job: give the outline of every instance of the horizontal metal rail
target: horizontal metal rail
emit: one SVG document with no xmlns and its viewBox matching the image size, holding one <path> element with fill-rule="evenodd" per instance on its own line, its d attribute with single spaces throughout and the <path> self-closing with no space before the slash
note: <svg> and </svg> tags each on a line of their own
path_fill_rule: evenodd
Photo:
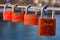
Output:
<svg viewBox="0 0 60 40">
<path fill-rule="evenodd" d="M 60 7 L 48 7 L 47 10 L 60 10 Z"/>
<path fill-rule="evenodd" d="M 60 7 L 47 7 L 47 10 L 60 10 Z M 41 9 L 41 7 L 37 7 L 33 6 L 29 8 L 37 9 Z M 27 6 L 18 6 L 16 7 L 23 8 L 27 8 Z M 4 7 L 4 4 L 0 4 L 1 7 Z M 8 5 L 8 7 L 12 7 L 12 5 Z"/>
<path fill-rule="evenodd" d="M 36 7 L 34 6 L 29 8 L 38 9 L 42 9 L 40 7 Z M 16 6 L 19 8 L 27 8 L 27 6 Z M 4 4 L 0 4 L 1 7 L 4 7 Z M 12 7 L 14 5 L 8 5 L 8 7 Z"/>
</svg>

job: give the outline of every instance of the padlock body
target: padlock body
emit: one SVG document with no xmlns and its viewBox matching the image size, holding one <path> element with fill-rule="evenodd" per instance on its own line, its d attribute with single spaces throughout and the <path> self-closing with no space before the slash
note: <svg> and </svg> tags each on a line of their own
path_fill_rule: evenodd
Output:
<svg viewBox="0 0 60 40">
<path fill-rule="evenodd" d="M 40 20 L 39 24 L 39 28 L 38 33 L 40 36 L 55 36 L 56 28 L 56 19 L 47 18 L 43 19 L 45 18 L 40 18 L 39 22 Z"/>
<path fill-rule="evenodd" d="M 37 15 L 33 14 L 25 14 L 24 17 L 24 25 L 37 25 L 38 23 L 38 15 L 36 14 Z"/>
<path fill-rule="evenodd" d="M 3 20 L 12 20 L 12 12 L 5 11 L 4 13 L 3 11 Z"/>
<path fill-rule="evenodd" d="M 24 13 L 12 13 L 12 22 L 23 22 L 24 20 Z"/>
</svg>

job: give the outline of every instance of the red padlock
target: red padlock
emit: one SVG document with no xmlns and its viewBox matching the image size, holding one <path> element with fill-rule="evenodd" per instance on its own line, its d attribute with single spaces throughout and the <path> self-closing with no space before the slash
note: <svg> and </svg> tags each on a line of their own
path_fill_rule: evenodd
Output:
<svg viewBox="0 0 60 40">
<path fill-rule="evenodd" d="M 24 20 L 24 12 L 22 7 L 21 9 L 21 13 L 17 13 L 19 12 L 15 13 L 14 11 L 17 6 L 18 5 L 14 5 L 12 8 L 12 22 L 23 22 Z"/>
<path fill-rule="evenodd" d="M 24 13 L 24 25 L 38 25 L 38 20 L 37 9 L 35 13 L 36 14 L 28 14 L 28 8 L 29 8 L 28 6 L 26 13 L 25 15 Z"/>
<path fill-rule="evenodd" d="M 41 17 L 39 21 L 39 25 L 38 34 L 41 36 L 55 36 L 56 28 L 56 19 L 54 17 L 54 13 L 52 13 L 52 18 L 43 18 L 43 8 L 41 11 Z"/>
<path fill-rule="evenodd" d="M 8 4 L 7 3 L 4 7 L 3 18 L 3 20 L 12 20 L 12 11 L 6 11 L 6 9 L 7 5 L 10 5 Z"/>
</svg>

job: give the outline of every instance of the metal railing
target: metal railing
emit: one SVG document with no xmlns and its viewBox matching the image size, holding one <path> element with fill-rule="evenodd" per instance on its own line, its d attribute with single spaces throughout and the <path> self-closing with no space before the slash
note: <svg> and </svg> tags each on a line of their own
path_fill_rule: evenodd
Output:
<svg viewBox="0 0 60 40">
<path fill-rule="evenodd" d="M 60 7 L 47 7 L 47 10 L 60 10 Z M 32 7 L 29 8 L 37 9 L 41 9 L 41 7 L 30 6 Z M 16 6 L 19 8 L 27 8 L 27 6 Z M 4 7 L 4 4 L 0 4 L 1 7 Z M 8 5 L 8 7 L 12 7 L 14 5 Z"/>
</svg>

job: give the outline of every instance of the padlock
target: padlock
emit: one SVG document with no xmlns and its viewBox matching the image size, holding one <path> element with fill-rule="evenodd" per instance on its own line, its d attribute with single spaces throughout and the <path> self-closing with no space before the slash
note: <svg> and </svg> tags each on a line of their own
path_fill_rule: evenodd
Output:
<svg viewBox="0 0 60 40">
<path fill-rule="evenodd" d="M 12 11 L 8 11 L 7 12 L 6 7 L 11 4 L 6 4 L 5 6 L 4 4 L 4 9 L 3 16 L 3 20 L 7 20 L 11 21 L 12 19 Z"/>
<path fill-rule="evenodd" d="M 24 25 L 38 25 L 38 19 L 37 10 L 36 8 L 35 14 L 28 14 L 28 8 L 31 6 L 29 5 L 26 9 L 26 11 L 24 15 Z"/>
<path fill-rule="evenodd" d="M 15 8 L 17 8 L 18 5 L 16 3 L 12 8 L 12 22 L 23 22 L 24 20 L 24 11 L 23 10 L 25 9 L 21 8 L 21 13 L 19 12 L 20 13 L 16 12 L 17 13 L 14 12 Z"/>
<path fill-rule="evenodd" d="M 44 13 L 43 14 L 44 8 L 46 8 L 47 5 L 44 5 L 41 10 L 41 19 L 40 17 L 39 21 L 38 34 L 41 36 L 55 36 L 56 32 L 56 21 L 54 11 L 52 11 L 52 18 L 45 18 L 43 17 Z"/>
</svg>

